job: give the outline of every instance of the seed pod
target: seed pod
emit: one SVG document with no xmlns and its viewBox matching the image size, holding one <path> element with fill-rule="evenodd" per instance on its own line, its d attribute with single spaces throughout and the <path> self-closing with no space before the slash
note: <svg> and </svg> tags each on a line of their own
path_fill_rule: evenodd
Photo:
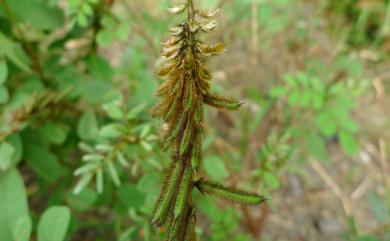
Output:
<svg viewBox="0 0 390 241">
<path fill-rule="evenodd" d="M 231 200 L 229 201 L 240 203 L 254 205 L 260 204 L 266 200 L 265 197 L 256 194 L 243 191 L 232 188 L 225 187 L 220 184 L 217 183 L 204 180 L 201 180 L 196 184 L 198 189 L 203 193 L 207 193 L 224 199 Z"/>
<path fill-rule="evenodd" d="M 168 133 L 168 137 L 167 137 L 163 146 L 164 151 L 165 150 L 168 148 L 178 135 L 180 131 L 183 127 L 185 124 L 187 120 L 187 116 L 183 115 L 182 114 L 179 118 L 179 123 L 175 125 L 172 127 L 171 128 Z"/>
<path fill-rule="evenodd" d="M 179 241 L 178 238 L 178 237 L 180 230 L 181 225 L 180 220 L 177 220 L 173 219 L 172 224 L 170 227 L 168 236 L 168 240 L 166 241 Z"/>
<path fill-rule="evenodd" d="M 215 29 L 218 24 L 216 20 L 213 20 L 209 22 L 201 25 L 201 27 L 202 31 L 207 32 L 209 32 Z"/>
<path fill-rule="evenodd" d="M 200 43 L 198 43 L 197 46 L 198 50 L 206 57 L 219 55 L 224 53 L 225 52 L 225 48 L 224 44 L 220 43 L 215 44 L 211 45 Z"/>
<path fill-rule="evenodd" d="M 217 13 L 219 13 L 221 9 L 219 7 L 218 9 L 206 11 L 198 11 L 198 15 L 204 18 L 210 18 L 214 17 Z"/>
<path fill-rule="evenodd" d="M 192 172 L 188 167 L 184 171 L 183 177 L 180 184 L 179 188 L 174 209 L 174 219 L 178 219 L 183 213 L 186 201 L 189 194 L 190 189 Z"/>
<path fill-rule="evenodd" d="M 179 43 L 179 41 L 180 41 L 183 39 L 177 36 L 172 36 L 165 42 L 161 44 L 165 47 L 171 47 Z"/>
<path fill-rule="evenodd" d="M 184 236 L 184 241 L 195 241 L 195 226 L 196 220 L 195 209 L 193 208 L 191 208 L 189 214 L 190 214 L 188 218 L 189 220 L 189 221 L 186 226 L 186 228 Z"/>
<path fill-rule="evenodd" d="M 202 125 L 203 119 L 203 101 L 200 99 L 199 98 L 196 102 L 194 117 L 196 126 L 199 127 L 203 126 Z"/>
<path fill-rule="evenodd" d="M 180 151 L 180 155 L 183 155 L 187 150 L 190 143 L 193 132 L 193 123 L 189 120 L 187 121 L 187 125 L 182 138 L 181 140 Z"/>
<path fill-rule="evenodd" d="M 190 79 L 188 79 L 185 88 L 184 109 L 184 111 L 188 111 L 192 106 L 193 102 L 193 98 L 194 92 L 193 94 L 194 89 L 193 85 L 194 85 L 193 81 Z"/>
<path fill-rule="evenodd" d="M 208 94 L 203 96 L 204 103 L 205 103 L 214 107 L 221 109 L 231 110 L 235 110 L 239 108 L 243 103 L 230 99 L 225 98 L 221 96 Z"/>
<path fill-rule="evenodd" d="M 197 172 L 199 168 L 202 158 L 202 150 L 203 136 L 202 131 L 198 129 L 193 143 L 191 157 L 191 165 L 194 172 Z"/>
<path fill-rule="evenodd" d="M 174 163 L 173 165 L 168 172 L 166 177 L 162 188 L 161 189 L 159 198 L 157 203 L 156 208 L 154 211 L 152 223 L 153 223 L 158 226 L 161 226 L 164 222 L 167 217 L 167 215 L 171 201 L 177 186 L 177 183 L 179 179 L 181 171 L 181 165 L 178 163 Z"/>
<path fill-rule="evenodd" d="M 185 4 L 181 4 L 181 5 L 176 6 L 172 8 L 167 8 L 168 11 L 173 14 L 177 14 L 181 13 L 185 10 L 186 6 Z"/>
<path fill-rule="evenodd" d="M 182 26 L 177 26 L 179 27 L 174 27 L 168 30 L 172 33 L 173 36 L 178 36 L 182 34 L 184 30 Z"/>
<path fill-rule="evenodd" d="M 179 100 L 178 96 L 174 96 L 176 97 L 173 97 L 173 101 L 170 107 L 169 106 L 169 110 L 166 114 L 164 118 L 165 123 L 166 122 L 170 121 L 173 116 L 174 116 L 175 112 L 176 111 L 177 111 Z"/>
</svg>

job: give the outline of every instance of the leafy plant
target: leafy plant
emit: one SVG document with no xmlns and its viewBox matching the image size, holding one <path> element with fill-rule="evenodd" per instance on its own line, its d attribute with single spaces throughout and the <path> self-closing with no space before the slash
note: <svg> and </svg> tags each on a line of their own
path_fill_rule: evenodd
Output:
<svg viewBox="0 0 390 241">
<path fill-rule="evenodd" d="M 213 18 L 220 10 L 202 11 L 194 8 L 193 0 L 189 0 L 184 4 L 168 9 L 170 13 L 179 14 L 187 10 L 187 21 L 171 29 L 172 35 L 164 44 L 163 54 L 163 62 L 158 73 L 160 77 L 166 80 L 159 88 L 158 93 L 162 100 L 154 110 L 155 114 L 163 118 L 163 128 L 165 128 L 163 149 L 170 149 L 172 158 L 170 167 L 167 172 L 153 216 L 153 223 L 158 227 L 168 222 L 168 240 L 195 240 L 195 230 L 196 216 L 195 207 L 192 201 L 192 191 L 195 187 L 202 193 L 221 197 L 236 202 L 248 204 L 260 204 L 265 199 L 261 196 L 226 187 L 220 184 L 209 181 L 198 175 L 200 164 L 202 160 L 203 126 L 203 104 L 224 110 L 236 110 L 243 104 L 239 102 L 209 93 L 211 76 L 206 64 L 206 59 L 211 56 L 219 55 L 225 51 L 222 43 L 208 45 L 197 39 L 198 32 L 211 32 L 218 24 Z"/>
</svg>

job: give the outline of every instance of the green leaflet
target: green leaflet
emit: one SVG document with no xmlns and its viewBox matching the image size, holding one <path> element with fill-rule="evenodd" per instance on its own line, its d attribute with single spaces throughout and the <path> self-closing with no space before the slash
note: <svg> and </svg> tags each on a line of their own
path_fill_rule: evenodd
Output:
<svg viewBox="0 0 390 241">
<path fill-rule="evenodd" d="M 204 103 L 220 109 L 232 110 L 236 110 L 244 103 L 240 102 L 220 96 L 208 94 L 209 95 L 204 95 L 203 98 Z"/>
<path fill-rule="evenodd" d="M 199 129 L 198 129 L 195 136 L 195 140 L 194 140 L 192 149 L 191 158 L 191 165 L 194 172 L 197 172 L 199 169 L 202 157 L 202 151 L 203 135 L 201 130 Z"/>
<path fill-rule="evenodd" d="M 185 205 L 188 195 L 190 189 L 192 173 L 190 169 L 191 168 L 186 168 L 184 171 L 183 177 L 179 187 L 179 191 L 177 197 L 174 209 L 174 219 L 177 219 L 182 215 Z"/>
<path fill-rule="evenodd" d="M 152 223 L 156 224 L 157 226 L 161 226 L 164 222 L 166 219 L 170 204 L 176 188 L 179 178 L 181 171 L 181 164 L 175 162 L 167 174 L 165 182 L 160 192 L 160 196 L 156 206 L 156 208 L 153 215 L 153 219 Z"/>
<path fill-rule="evenodd" d="M 262 196 L 256 194 L 243 191 L 234 189 L 232 188 L 225 187 L 220 184 L 204 180 L 200 180 L 197 184 L 198 189 L 202 192 L 203 192 L 219 197 L 235 202 L 246 204 L 256 205 L 261 203 L 265 201 L 266 199 Z"/>
</svg>

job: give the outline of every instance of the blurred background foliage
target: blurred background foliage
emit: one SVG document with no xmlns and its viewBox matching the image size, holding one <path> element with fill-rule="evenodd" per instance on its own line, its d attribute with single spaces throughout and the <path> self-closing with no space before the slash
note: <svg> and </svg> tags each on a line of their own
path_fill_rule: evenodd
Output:
<svg viewBox="0 0 390 241">
<path fill-rule="evenodd" d="M 390 241 L 390 171 L 389 167 L 390 133 L 390 2 L 385 0 L 204 0 L 195 2 L 205 8 L 222 7 L 218 31 L 207 37 L 210 42 L 224 41 L 230 50 L 225 55 L 210 62 L 215 90 L 245 100 L 247 104 L 239 111 L 231 114 L 207 109 L 205 156 L 202 168 L 211 178 L 264 194 L 271 200 L 260 208 L 239 206 L 199 196 L 194 197 L 201 214 L 197 231 L 201 240 L 215 241 L 224 240 L 244 241 L 301 240 Z M 168 0 L 0 0 L 0 241 L 90 241 L 116 240 L 120 241 L 161 240 L 166 230 L 153 231 L 149 220 L 158 194 L 162 171 L 167 167 L 169 157 L 160 150 L 158 122 L 151 117 L 150 109 L 157 101 L 155 94 L 159 81 L 154 72 L 159 60 L 159 44 L 167 35 L 167 29 L 180 21 L 168 15 L 165 9 L 180 1 Z"/>
</svg>

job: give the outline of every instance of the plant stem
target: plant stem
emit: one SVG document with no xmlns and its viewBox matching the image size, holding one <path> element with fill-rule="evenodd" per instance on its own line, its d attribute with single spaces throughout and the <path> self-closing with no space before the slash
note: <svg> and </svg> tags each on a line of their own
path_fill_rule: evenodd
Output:
<svg viewBox="0 0 390 241">
<path fill-rule="evenodd" d="M 189 21 L 193 21 L 194 19 L 195 14 L 194 13 L 194 7 L 193 0 L 188 0 L 187 5 L 188 3 L 188 19 Z"/>
</svg>

